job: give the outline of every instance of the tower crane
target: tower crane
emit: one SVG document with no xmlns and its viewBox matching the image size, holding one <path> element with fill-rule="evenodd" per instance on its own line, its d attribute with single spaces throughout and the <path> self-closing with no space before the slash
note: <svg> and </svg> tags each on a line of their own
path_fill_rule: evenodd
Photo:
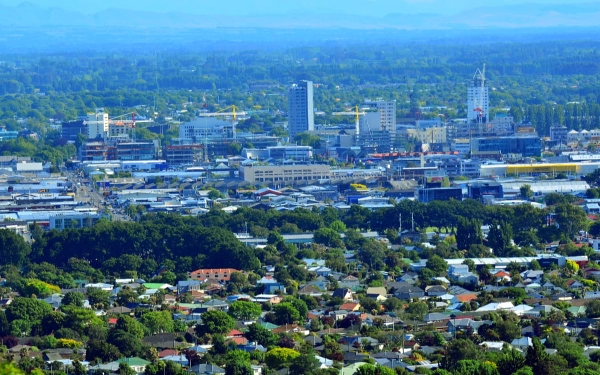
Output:
<svg viewBox="0 0 600 375">
<path fill-rule="evenodd" d="M 360 107 L 356 106 L 354 107 L 355 111 L 335 112 L 332 113 L 332 115 L 337 116 L 354 116 L 355 118 L 355 136 L 357 141 L 357 143 L 360 135 L 360 116 L 364 116 L 366 112 L 359 112 L 359 108 Z"/>
<path fill-rule="evenodd" d="M 200 113 L 198 117 L 227 117 L 231 119 L 232 127 L 232 135 L 235 142 L 236 136 L 236 131 L 235 127 L 238 115 L 243 116 L 247 115 L 247 112 L 243 111 L 238 111 L 239 107 L 232 105 L 215 112 Z M 228 112 L 228 110 L 232 110 Z"/>
</svg>

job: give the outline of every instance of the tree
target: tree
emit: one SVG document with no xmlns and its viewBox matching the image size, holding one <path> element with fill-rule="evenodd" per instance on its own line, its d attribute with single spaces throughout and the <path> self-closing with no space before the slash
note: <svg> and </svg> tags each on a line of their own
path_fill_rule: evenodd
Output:
<svg viewBox="0 0 600 375">
<path fill-rule="evenodd" d="M 406 312 L 417 319 L 422 319 L 424 315 L 428 313 L 429 309 L 427 304 L 423 302 L 410 302 L 406 308 Z"/>
<path fill-rule="evenodd" d="M 485 362 L 474 360 L 459 360 L 453 373 L 463 375 L 500 375 L 495 365 L 489 362 Z"/>
<path fill-rule="evenodd" d="M 476 219 L 468 219 L 463 217 L 459 217 L 457 223 L 457 233 L 456 237 L 457 245 L 458 249 L 465 250 L 469 249 L 472 245 L 477 244 L 481 244 L 483 240 L 483 236 L 481 230 L 481 222 Z"/>
<path fill-rule="evenodd" d="M 396 372 L 390 368 L 379 365 L 366 364 L 359 366 L 355 373 L 355 375 L 396 375 Z"/>
<path fill-rule="evenodd" d="M 536 336 L 533 340 L 533 345 L 528 348 L 525 358 L 525 364 L 533 369 L 535 375 L 540 375 L 545 374 L 544 369 L 545 371 L 548 361 L 548 356 L 543 345 L 539 339 Z"/>
<path fill-rule="evenodd" d="M 23 293 L 26 296 L 35 296 L 41 298 L 45 298 L 53 294 L 60 293 L 60 287 L 42 281 L 37 279 L 29 279 L 26 284 Z"/>
<path fill-rule="evenodd" d="M 456 368 L 458 361 L 465 360 L 473 360 L 477 361 L 482 359 L 483 355 L 482 349 L 472 341 L 467 339 L 456 339 L 451 342 L 441 362 L 441 368 L 451 371 Z"/>
<path fill-rule="evenodd" d="M 201 317 L 202 321 L 202 324 L 196 326 L 196 332 L 200 335 L 209 334 L 213 335 L 215 334 L 224 335 L 230 332 L 235 326 L 235 320 L 224 312 L 216 310 L 212 310 L 203 313 Z"/>
<path fill-rule="evenodd" d="M 100 288 L 88 288 L 86 292 L 88 300 L 90 305 L 102 308 L 109 306 L 110 302 L 109 303 L 110 293 L 111 292 L 103 290 Z"/>
<path fill-rule="evenodd" d="M 288 324 L 292 324 L 300 321 L 301 317 L 299 312 L 293 304 L 289 302 L 283 302 L 278 304 L 273 307 L 273 311 L 275 316 L 275 323 L 279 325 Z"/>
<path fill-rule="evenodd" d="M 261 315 L 262 311 L 261 306 L 253 302 L 245 301 L 241 301 L 237 300 L 231 304 L 228 310 L 228 314 L 237 320 L 256 320 Z"/>
<path fill-rule="evenodd" d="M 16 297 L 6 310 L 6 316 L 10 323 L 15 320 L 23 320 L 35 324 L 40 322 L 44 317 L 52 312 L 52 307 L 44 301 L 30 298 L 20 297 Z"/>
<path fill-rule="evenodd" d="M 321 228 L 314 232 L 314 242 L 328 247 L 332 247 L 341 248 L 344 244 L 341 238 L 340 232 L 337 231 L 331 228 L 325 228 Z"/>
<path fill-rule="evenodd" d="M 579 231 L 587 229 L 588 220 L 584 210 L 580 207 L 567 203 L 561 203 L 556 206 L 554 211 L 556 215 L 555 218 L 559 233 L 566 239 L 572 239 Z"/>
<path fill-rule="evenodd" d="M 319 369 L 321 365 L 320 361 L 316 358 L 314 353 L 312 351 L 307 353 L 303 353 L 292 361 L 291 365 L 289 367 L 289 375 L 314 375 Z"/>
<path fill-rule="evenodd" d="M 169 311 L 163 310 L 164 311 L 148 312 L 144 313 L 140 319 L 140 323 L 144 325 L 149 331 L 152 334 L 167 332 L 174 332 L 174 323 L 172 315 Z"/>
<path fill-rule="evenodd" d="M 274 345 L 277 341 L 278 337 L 266 328 L 258 324 L 254 323 L 248 327 L 248 330 L 245 335 L 249 341 L 256 342 L 264 347 L 268 347 Z"/>
<path fill-rule="evenodd" d="M 591 300 L 585 303 L 586 311 L 586 316 L 589 318 L 596 318 L 600 317 L 600 300 L 594 299 Z"/>
<path fill-rule="evenodd" d="M 105 341 L 95 340 L 89 340 L 86 346 L 86 359 L 91 360 L 99 359 L 103 362 L 110 362 L 116 360 L 122 356 L 117 347 Z"/>
<path fill-rule="evenodd" d="M 84 303 L 84 296 L 82 293 L 78 292 L 66 292 L 61 302 L 62 305 L 72 305 L 78 307 L 83 307 Z"/>
<path fill-rule="evenodd" d="M 529 184 L 525 184 L 520 187 L 520 195 L 522 199 L 524 199 L 528 200 L 532 198 L 534 194 Z"/>
<path fill-rule="evenodd" d="M 505 256 L 507 252 L 511 246 L 511 241 L 513 237 L 512 230 L 510 226 L 507 222 L 499 222 L 495 220 L 491 222 L 489 234 L 487 238 L 489 246 L 493 249 L 494 255 L 500 257 Z"/>
<path fill-rule="evenodd" d="M 265 363 L 272 369 L 278 369 L 289 366 L 293 361 L 300 356 L 300 353 L 292 349 L 286 348 L 275 348 L 268 351 L 265 355 Z"/>
<path fill-rule="evenodd" d="M 499 335 L 501 340 L 506 342 L 510 342 L 516 338 L 521 337 L 521 329 L 516 323 L 506 320 L 495 323 L 495 329 Z"/>
<path fill-rule="evenodd" d="M 144 330 L 144 326 L 136 320 L 131 317 L 127 315 L 121 314 L 119 317 L 115 326 L 115 330 L 124 332 L 130 334 L 135 337 L 139 339 L 143 338 L 145 334 Z"/>
<path fill-rule="evenodd" d="M 25 241 L 23 237 L 8 229 L 0 229 L 0 258 L 3 264 L 8 264 L 18 266 L 22 266 L 31 251 L 29 246 Z"/>
<path fill-rule="evenodd" d="M 448 263 L 438 255 L 433 255 L 427 260 L 426 264 L 426 268 L 427 268 L 434 272 L 435 275 L 438 276 L 444 275 L 447 272 L 448 268 Z"/>
<path fill-rule="evenodd" d="M 253 375 L 254 373 L 252 368 L 250 362 L 242 361 L 236 361 L 228 363 L 225 367 L 225 375 Z"/>
</svg>

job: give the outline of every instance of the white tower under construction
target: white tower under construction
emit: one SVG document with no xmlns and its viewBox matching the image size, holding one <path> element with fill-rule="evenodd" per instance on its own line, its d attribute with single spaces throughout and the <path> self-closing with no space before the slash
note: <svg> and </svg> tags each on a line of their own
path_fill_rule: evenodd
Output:
<svg viewBox="0 0 600 375">
<path fill-rule="evenodd" d="M 467 117 L 469 122 L 474 121 L 480 123 L 486 123 L 489 118 L 489 99 L 488 88 L 485 84 L 485 66 L 484 64 L 483 71 L 477 70 L 474 75 L 472 81 L 467 88 L 468 92 L 467 109 Z"/>
</svg>

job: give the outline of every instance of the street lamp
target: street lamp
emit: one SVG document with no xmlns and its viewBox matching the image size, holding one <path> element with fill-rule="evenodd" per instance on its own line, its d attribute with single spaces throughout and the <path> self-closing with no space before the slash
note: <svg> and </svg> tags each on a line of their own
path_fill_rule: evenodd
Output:
<svg viewBox="0 0 600 375">
<path fill-rule="evenodd" d="M 453 340 L 457 339 L 456 338 L 456 329 L 457 331 L 456 322 L 456 316 L 457 315 L 453 314 L 449 317 L 453 319 Z"/>
</svg>

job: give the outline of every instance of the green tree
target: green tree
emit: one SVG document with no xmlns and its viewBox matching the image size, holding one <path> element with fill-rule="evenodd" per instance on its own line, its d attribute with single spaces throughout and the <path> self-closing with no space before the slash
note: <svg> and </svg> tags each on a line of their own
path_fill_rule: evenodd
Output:
<svg viewBox="0 0 600 375">
<path fill-rule="evenodd" d="M 203 323 L 196 326 L 196 332 L 200 335 L 209 334 L 213 335 L 215 334 L 224 335 L 230 332 L 235 326 L 235 320 L 224 312 L 216 310 L 212 310 L 203 313 L 201 317 Z"/>
<path fill-rule="evenodd" d="M 533 369 L 534 374 L 537 375 L 547 374 L 548 359 L 548 355 L 545 350 L 545 349 L 538 337 L 533 338 L 533 345 L 528 348 L 525 358 L 525 364 Z"/>
<path fill-rule="evenodd" d="M 109 297 L 110 299 L 110 292 L 103 290 L 99 288 L 88 288 L 86 291 L 87 298 L 91 306 L 96 306 L 102 308 L 108 307 L 110 304 Z"/>
<path fill-rule="evenodd" d="M 481 244 L 483 240 L 483 236 L 481 230 L 481 222 L 476 219 L 468 219 L 463 217 L 459 217 L 457 223 L 457 232 L 456 237 L 457 245 L 458 249 L 465 250 L 469 249 L 473 245 Z"/>
<path fill-rule="evenodd" d="M 458 362 L 462 360 L 471 360 L 478 361 L 482 359 L 484 354 L 481 348 L 470 340 L 466 339 L 455 339 L 449 345 L 447 351 L 441 362 L 441 367 L 452 372 L 456 367 Z"/>
<path fill-rule="evenodd" d="M 8 229 L 0 229 L 0 257 L 2 260 L 3 264 L 9 264 L 17 266 L 21 266 L 24 263 L 31 251 L 30 247 L 25 241 L 23 237 Z"/>
<path fill-rule="evenodd" d="M 234 301 L 230 306 L 228 310 L 228 314 L 237 320 L 256 320 L 261 315 L 262 311 L 261 306 L 253 302 L 245 301 Z"/>
<path fill-rule="evenodd" d="M 16 297 L 6 310 L 6 316 L 9 322 L 16 320 L 23 320 L 33 324 L 39 323 L 44 317 L 52 312 L 52 307 L 44 301 L 30 298 L 20 297 Z"/>
<path fill-rule="evenodd" d="M 82 293 L 78 292 L 66 292 L 61 302 L 62 305 L 72 305 L 78 307 L 83 307 L 84 303 L 84 296 Z"/>
<path fill-rule="evenodd" d="M 314 352 L 310 352 L 306 353 L 303 353 L 299 356 L 293 360 L 289 367 L 289 375 L 315 375 L 320 368 L 321 364 L 319 360 L 315 356 Z"/>
<path fill-rule="evenodd" d="M 254 373 L 250 364 L 250 362 L 240 361 L 235 361 L 233 362 L 228 363 L 225 367 L 225 375 L 253 375 Z"/>
<path fill-rule="evenodd" d="M 356 375 L 396 375 L 396 372 L 390 368 L 379 365 L 366 364 L 359 366 L 355 374 Z"/>
<path fill-rule="evenodd" d="M 433 255 L 427 260 L 426 264 L 426 268 L 429 269 L 434 272 L 435 275 L 438 276 L 444 275 L 447 272 L 448 268 L 448 264 L 444 259 L 437 255 Z"/>
<path fill-rule="evenodd" d="M 510 225 L 506 222 L 499 222 L 495 220 L 491 222 L 489 234 L 487 238 L 489 246 L 493 249 L 493 252 L 495 256 L 501 257 L 505 256 L 511 247 L 511 241 L 513 237 L 512 232 Z"/>
<path fill-rule="evenodd" d="M 144 326 L 136 320 L 131 317 L 127 315 L 121 314 L 119 317 L 115 326 L 115 330 L 122 331 L 129 334 L 138 339 L 142 339 L 145 335 Z"/>
<path fill-rule="evenodd" d="M 266 347 L 270 346 L 275 345 L 278 339 L 276 335 L 266 328 L 258 324 L 254 323 L 248 327 L 248 331 L 244 334 L 249 341 L 255 342 Z"/>
<path fill-rule="evenodd" d="M 567 203 L 560 203 L 555 208 L 555 220 L 558 225 L 558 231 L 565 239 L 573 239 L 578 232 L 582 230 L 586 230 L 589 222 L 585 213 L 581 207 L 572 205 Z"/>
<path fill-rule="evenodd" d="M 524 199 L 528 200 L 532 198 L 534 194 L 529 184 L 525 184 L 520 187 L 520 195 L 522 199 Z"/>
<path fill-rule="evenodd" d="M 140 319 L 140 323 L 144 325 L 148 330 L 152 334 L 167 332 L 174 332 L 174 323 L 172 315 L 169 311 L 165 310 L 161 310 L 163 311 L 149 312 L 144 313 Z"/>
<path fill-rule="evenodd" d="M 520 352 L 513 348 L 509 348 L 506 345 L 502 352 L 503 353 L 497 363 L 498 370 L 501 375 L 511 375 L 521 368 L 525 365 L 525 359 Z"/>
<path fill-rule="evenodd" d="M 300 353 L 292 349 L 286 348 L 275 348 L 268 351 L 265 355 L 265 363 L 272 369 L 279 369 L 283 367 L 288 367 L 294 360 L 300 356 Z"/>
<path fill-rule="evenodd" d="M 288 324 L 292 324 L 300 321 L 301 317 L 299 312 L 293 304 L 289 302 L 283 302 L 278 304 L 273 307 L 273 312 L 275 316 L 275 323 L 279 325 Z"/>
<path fill-rule="evenodd" d="M 334 247 L 339 248 L 343 247 L 343 242 L 341 238 L 340 232 L 337 231 L 331 228 L 321 228 L 314 232 L 314 242 L 320 244 L 330 247 Z"/>
</svg>

